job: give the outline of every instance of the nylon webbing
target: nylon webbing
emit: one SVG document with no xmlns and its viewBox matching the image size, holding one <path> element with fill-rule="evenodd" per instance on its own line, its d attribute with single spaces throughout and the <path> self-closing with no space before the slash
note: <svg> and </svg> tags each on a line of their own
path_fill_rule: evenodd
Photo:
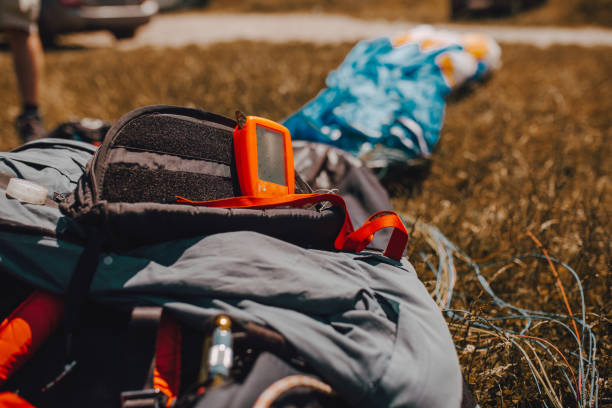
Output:
<svg viewBox="0 0 612 408">
<path fill-rule="evenodd" d="M 79 328 L 82 311 L 89 293 L 90 286 L 98 266 L 100 252 L 104 239 L 102 233 L 98 230 L 94 230 L 90 236 L 86 245 L 78 260 L 72 276 L 65 294 L 66 299 L 65 312 L 65 348 L 67 363 L 72 360 L 73 345 L 72 344 L 74 332 Z"/>
<path fill-rule="evenodd" d="M 374 233 L 383 228 L 390 228 L 394 229 L 386 249 L 384 255 L 399 261 L 403 254 L 408 238 L 408 233 L 399 216 L 391 211 L 378 212 L 370 217 L 359 229 L 355 230 L 343 198 L 336 194 L 327 193 L 319 194 L 293 194 L 275 197 L 260 197 L 246 196 L 207 201 L 194 201 L 177 195 L 177 203 L 184 204 L 217 208 L 257 208 L 262 209 L 283 206 L 299 207 L 324 202 L 329 202 L 342 210 L 345 216 L 343 225 L 334 243 L 335 249 L 360 252 L 372 241 Z"/>
<path fill-rule="evenodd" d="M 0 173 L 0 188 L 6 189 L 10 180 L 13 177 L 7 174 L 1 173 Z"/>
<path fill-rule="evenodd" d="M 123 344 L 123 359 L 124 365 L 120 368 L 122 377 L 121 408 L 160 408 L 171 405 L 175 398 L 179 386 L 173 387 L 166 383 L 164 376 L 157 371 L 158 341 L 167 341 L 163 333 L 165 331 L 172 331 L 176 326 L 168 325 L 164 326 L 162 322 L 163 308 L 158 306 L 137 306 L 133 308 L 131 317 Z M 156 380 L 161 382 L 168 387 L 157 387 Z M 180 359 L 175 353 L 171 353 L 172 357 Z M 158 356 L 163 359 L 168 357 L 162 354 Z"/>
<path fill-rule="evenodd" d="M 122 386 L 125 390 L 138 390 L 142 389 L 153 388 L 153 372 L 155 365 L 155 350 L 159 325 L 162 316 L 163 308 L 155 306 L 136 306 L 132 311 L 131 317 L 123 346 L 123 352 L 125 365 L 121 369 L 124 380 Z"/>
</svg>

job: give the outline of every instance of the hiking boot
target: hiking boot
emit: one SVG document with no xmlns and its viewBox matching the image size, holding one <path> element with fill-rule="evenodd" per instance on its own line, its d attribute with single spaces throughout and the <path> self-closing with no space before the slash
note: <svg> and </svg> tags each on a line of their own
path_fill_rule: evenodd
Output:
<svg viewBox="0 0 612 408">
<path fill-rule="evenodd" d="M 24 143 L 28 142 L 45 137 L 46 135 L 42 119 L 38 114 L 34 113 L 23 113 L 17 117 L 16 122 L 16 129 L 19 136 Z"/>
</svg>

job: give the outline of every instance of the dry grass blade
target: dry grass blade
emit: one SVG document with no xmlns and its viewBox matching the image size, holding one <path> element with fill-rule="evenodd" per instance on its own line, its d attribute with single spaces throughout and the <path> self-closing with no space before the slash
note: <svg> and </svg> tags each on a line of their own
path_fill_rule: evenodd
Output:
<svg viewBox="0 0 612 408">
<path fill-rule="evenodd" d="M 553 385 L 551 383 L 546 369 L 542 363 L 538 353 L 532 345 L 528 341 L 526 344 L 530 349 L 534 357 L 538 364 L 540 370 L 541 376 L 546 384 L 547 394 L 553 403 L 558 406 L 562 408 L 562 404 L 559 397 L 555 393 Z"/>
<path fill-rule="evenodd" d="M 530 369 L 537 381 L 539 386 L 543 388 L 545 393 L 548 398 L 553 404 L 556 408 L 563 408 L 563 406 L 554 394 L 554 390 L 548 387 L 548 385 L 543 381 L 541 373 L 537 369 L 528 354 L 521 345 L 517 342 L 512 342 L 521 352 Z"/>
<path fill-rule="evenodd" d="M 557 285 L 561 294 L 566 307 L 568 311 L 569 315 L 572 320 L 572 324 L 579 344 L 580 345 L 581 341 L 580 339 L 581 337 L 575 322 L 573 313 L 570 305 L 563 285 L 555 266 L 551 260 L 547 250 L 543 246 L 539 240 L 530 232 L 527 232 L 528 236 L 532 239 L 541 250 L 544 255 L 553 274 L 556 280 Z"/>
</svg>

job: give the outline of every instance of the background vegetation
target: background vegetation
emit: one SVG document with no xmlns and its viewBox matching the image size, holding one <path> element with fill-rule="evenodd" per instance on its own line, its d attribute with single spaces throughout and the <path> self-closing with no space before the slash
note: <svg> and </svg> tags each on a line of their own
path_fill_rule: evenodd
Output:
<svg viewBox="0 0 612 408">
<path fill-rule="evenodd" d="M 503 46 L 503 67 L 488 80 L 450 99 L 440 143 L 433 156 L 429 177 L 419 183 L 398 174 L 387 182 L 396 210 L 436 227 L 473 259 L 509 258 L 521 254 L 540 251 L 524 233 L 532 231 L 553 256 L 572 266 L 581 278 L 586 298 L 587 320 L 599 338 L 600 406 L 612 406 L 611 362 L 610 357 L 612 267 L 610 229 L 610 194 L 612 113 L 611 48 Z M 114 120 L 131 109 L 145 105 L 163 103 L 200 107 L 229 116 L 237 109 L 280 120 L 309 100 L 323 87 L 326 74 L 340 63 L 353 44 L 322 46 L 297 43 L 278 45 L 255 43 L 231 43 L 202 48 L 192 46 L 179 49 L 148 48 L 127 52 L 110 49 L 65 49 L 48 52 L 43 105 L 48 128 L 72 117 L 92 117 Z M 503 348 L 491 353 L 459 353 L 464 371 L 482 407 L 516 406 L 539 407 L 543 404 L 521 355 Z M 482 269 L 495 291 L 507 301 L 538 310 L 566 313 L 547 263 L 526 260 Z M 459 306 L 485 317 L 500 314 L 466 266 L 458 263 L 456 291 Z M 20 109 L 13 75 L 0 75 L 0 150 L 10 149 L 20 144 L 13 132 L 13 119 Z M 575 362 L 570 353 L 576 347 L 567 333 L 542 325 L 538 332 Z M 426 282 L 433 280 L 417 252 L 427 244 L 416 235 L 410 246 L 410 259 Z M 563 396 L 564 406 L 576 406 L 565 382 L 552 365 L 549 372 L 556 390 Z M 574 310 L 579 309 L 579 293 L 567 270 L 559 271 Z M 10 55 L 0 51 L 0 72 L 11 73 Z M 462 341 L 462 330 L 453 330 L 458 341 Z"/>
</svg>

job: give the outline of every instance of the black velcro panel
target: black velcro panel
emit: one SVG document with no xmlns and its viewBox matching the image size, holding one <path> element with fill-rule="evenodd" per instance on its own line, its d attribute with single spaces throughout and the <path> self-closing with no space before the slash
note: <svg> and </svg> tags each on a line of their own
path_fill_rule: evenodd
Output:
<svg viewBox="0 0 612 408">
<path fill-rule="evenodd" d="M 216 123 L 172 114 L 149 114 L 133 119 L 122 128 L 114 142 L 115 145 L 146 150 L 148 151 L 168 153 L 186 157 L 193 157 L 227 164 L 231 164 L 233 155 L 233 129 Z"/>
<path fill-rule="evenodd" d="M 133 203 L 144 202 L 167 203 L 175 201 L 177 195 L 196 200 L 212 200 L 232 197 L 240 195 L 239 188 L 231 178 L 220 177 L 212 175 L 178 171 L 171 171 L 160 169 L 154 170 L 141 167 L 135 164 L 117 163 L 111 163 L 108 167 L 104 179 L 104 183 L 102 187 L 102 197 L 109 202 L 124 202 Z"/>
</svg>

